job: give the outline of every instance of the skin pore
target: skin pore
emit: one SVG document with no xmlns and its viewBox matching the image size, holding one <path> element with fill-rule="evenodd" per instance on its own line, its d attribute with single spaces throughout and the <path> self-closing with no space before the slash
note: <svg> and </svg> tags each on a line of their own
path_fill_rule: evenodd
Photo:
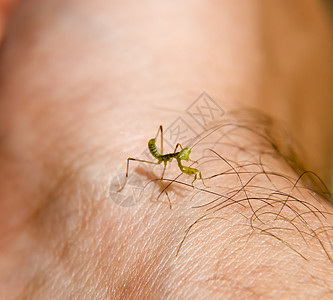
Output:
<svg viewBox="0 0 333 300">
<path fill-rule="evenodd" d="M 243 109 L 251 106 L 282 120 L 305 146 L 306 165 L 328 181 L 332 127 L 331 108 L 332 50 L 331 26 L 322 3 L 313 1 L 273 2 L 184 2 L 178 3 L 147 1 L 139 2 L 29 0 L 19 2 L 9 22 L 2 45 L 0 63 L 0 299 L 160 299 L 247 298 L 251 299 L 304 298 L 329 299 L 333 284 L 332 209 L 316 191 L 309 190 L 299 179 L 303 171 L 290 167 L 295 141 L 278 128 L 265 116 Z M 148 140 L 154 136 L 161 123 L 166 128 L 179 117 L 186 118 L 186 110 L 205 90 L 226 112 L 214 122 L 222 127 L 192 150 L 191 159 L 199 161 L 192 166 L 201 170 L 208 188 L 195 181 L 195 190 L 187 186 L 193 179 L 183 175 L 168 188 L 172 204 L 172 211 L 159 185 L 160 168 L 152 167 L 147 174 L 142 166 L 133 164 L 130 171 L 146 189 L 136 205 L 124 206 L 118 204 L 110 182 L 125 172 L 127 156 L 144 158 Z M 180 174 L 174 161 L 165 174 L 166 183 Z M 194 120 L 186 119 L 190 127 L 197 128 Z M 321 182 L 314 178 L 316 187 L 323 189 Z M 172 152 L 175 143 L 166 152 Z"/>
</svg>

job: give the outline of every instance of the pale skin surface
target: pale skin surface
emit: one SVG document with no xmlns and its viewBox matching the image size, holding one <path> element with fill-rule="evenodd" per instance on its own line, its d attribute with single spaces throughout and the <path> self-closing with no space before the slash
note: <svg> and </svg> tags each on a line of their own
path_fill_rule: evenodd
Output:
<svg viewBox="0 0 333 300">
<path fill-rule="evenodd" d="M 299 233 L 294 230 L 284 232 L 280 239 L 293 241 L 293 246 L 300 250 L 303 257 L 278 240 L 267 235 L 253 234 L 250 238 L 251 228 L 243 226 L 252 214 L 248 207 L 237 206 L 218 212 L 211 221 L 202 223 L 184 243 L 177 257 L 176 252 L 189 226 L 204 214 L 191 207 L 210 201 L 206 193 L 191 202 L 181 194 L 173 198 L 173 210 L 169 209 L 166 199 L 143 199 L 131 207 L 120 207 L 109 196 L 110 181 L 124 171 L 127 156 L 140 156 L 160 124 L 171 124 L 204 89 L 227 111 L 247 105 L 260 108 L 290 123 L 292 113 L 306 107 L 299 116 L 298 129 L 293 127 L 310 146 L 309 156 L 323 159 L 309 160 L 317 168 L 328 163 L 326 151 L 331 136 L 332 118 L 325 118 L 331 108 L 326 100 L 333 88 L 323 80 L 329 77 L 332 50 L 328 21 L 319 2 L 293 0 L 293 10 L 287 0 L 277 8 L 254 1 L 201 3 L 192 1 L 169 4 L 153 2 L 125 2 L 121 5 L 107 1 L 21 1 L 9 27 L 1 55 L 0 84 L 0 299 L 102 299 L 217 298 L 302 298 L 329 299 L 333 282 L 333 265 L 328 256 L 333 255 L 328 241 L 333 239 L 329 230 L 324 244 L 330 253 L 326 256 L 318 242 L 310 242 L 305 246 Z M 309 32 L 302 40 L 317 45 L 297 56 L 299 43 L 291 44 L 293 51 L 278 52 L 278 48 L 300 31 L 300 24 L 306 24 Z M 322 210 L 332 211 L 328 204 L 318 205 L 318 195 L 294 192 L 296 196 Z M 268 158 L 266 165 L 276 172 L 291 175 L 290 170 L 281 162 Z M 288 29 L 281 33 L 273 20 L 284 11 L 290 12 L 283 20 Z M 232 160 L 237 160 L 233 147 L 219 147 L 218 153 Z M 322 71 L 304 76 L 303 66 L 308 64 Z M 237 185 L 238 177 L 232 177 L 227 184 L 221 179 L 226 188 Z M 236 137 L 238 147 L 249 140 L 249 135 Z M 207 171 L 213 175 L 223 171 L 217 164 Z M 315 224 L 318 219 L 311 213 L 306 219 L 309 224 Z M 293 175 L 294 181 L 281 185 L 289 191 L 298 176 Z M 280 74 L 287 81 L 278 85 L 275 74 Z M 268 181 L 258 179 L 257 185 L 265 187 Z M 327 213 L 325 223 L 333 224 L 332 217 Z M 276 96 L 284 103 L 276 106 Z M 270 227 L 283 226 L 279 223 L 270 223 Z M 312 149 L 315 137 L 318 146 Z M 306 212 L 302 205 L 298 213 Z M 318 110 L 312 115 L 311 106 Z M 134 164 L 130 171 L 136 173 Z M 304 130 L 305 123 L 311 130 Z M 281 63 L 278 53 L 285 61 Z M 322 224 L 312 225 L 318 229 Z"/>
</svg>

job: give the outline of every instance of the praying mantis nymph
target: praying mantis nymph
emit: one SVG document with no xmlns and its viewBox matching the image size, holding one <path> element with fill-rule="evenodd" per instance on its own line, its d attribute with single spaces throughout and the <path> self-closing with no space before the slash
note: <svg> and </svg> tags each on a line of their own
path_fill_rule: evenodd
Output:
<svg viewBox="0 0 333 300">
<path fill-rule="evenodd" d="M 185 174 L 190 175 L 194 175 L 194 178 L 192 182 L 192 187 L 194 182 L 198 176 L 202 180 L 203 184 L 207 187 L 203 180 L 202 174 L 200 170 L 192 167 L 185 166 L 182 164 L 182 160 L 187 161 L 185 162 L 191 161 L 189 156 L 193 147 L 204 138 L 201 139 L 190 148 L 183 148 L 180 143 L 177 143 L 173 153 L 163 154 L 163 127 L 164 126 L 160 125 L 155 138 L 150 139 L 148 143 L 148 147 L 150 152 L 153 157 L 157 159 L 156 162 L 139 159 L 129 157 L 127 159 L 126 172 L 125 179 L 123 184 L 117 192 L 121 192 L 125 186 L 128 177 L 129 167 L 129 161 L 135 161 L 158 165 L 163 162 L 164 166 L 160 182 L 162 186 L 163 190 L 166 194 L 169 202 L 169 206 L 171 210 L 171 202 L 169 196 L 163 183 L 163 179 L 166 168 L 168 162 L 170 162 L 174 159 L 176 159 L 178 164 L 179 169 Z M 161 140 L 160 153 L 156 146 L 156 139 L 159 133 L 161 134 Z M 177 152 L 178 146 L 181 150 Z"/>
</svg>

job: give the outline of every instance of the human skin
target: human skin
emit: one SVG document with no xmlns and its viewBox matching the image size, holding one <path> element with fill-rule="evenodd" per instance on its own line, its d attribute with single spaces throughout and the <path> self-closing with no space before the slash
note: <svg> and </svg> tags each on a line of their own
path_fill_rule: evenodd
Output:
<svg viewBox="0 0 333 300">
<path fill-rule="evenodd" d="M 270 178 L 281 192 L 290 191 L 291 197 L 280 194 L 276 201 L 280 204 L 297 199 L 297 214 L 305 213 L 306 227 L 299 217 L 289 229 L 274 236 L 265 233 L 264 224 L 271 228 L 280 226 L 293 213 L 281 205 L 273 206 L 269 212 L 273 216 L 281 215 L 280 219 L 263 219 L 263 223 L 254 220 L 252 229 L 250 219 L 256 217 L 249 204 L 256 209 L 263 207 L 263 202 L 251 201 L 219 210 L 202 221 L 207 212 L 193 207 L 211 202 L 210 193 L 204 192 L 194 199 L 187 197 L 193 191 L 180 183 L 170 194 L 171 211 L 165 193 L 157 200 L 157 192 L 126 208 L 114 202 L 117 192 L 109 186 L 114 178 L 123 174 L 127 156 L 139 157 L 161 124 L 171 124 L 205 90 L 226 112 L 222 119 L 247 124 L 242 114 L 232 114 L 232 110 L 247 107 L 259 108 L 290 123 L 290 114 L 302 107 L 316 107 L 318 113 L 311 115 L 308 108 L 299 115 L 300 129 L 291 128 L 308 146 L 315 137 L 318 148 L 311 150 L 309 156 L 324 159 L 315 163 L 315 168 L 326 163 L 332 127 L 325 115 L 331 108 L 326 99 L 333 89 L 325 80 L 330 77 L 331 48 L 328 22 L 321 3 L 309 1 L 293 1 L 292 11 L 288 2 L 271 5 L 250 1 L 240 4 L 234 1 L 218 3 L 183 2 L 179 3 L 90 1 L 31 1 L 19 3 L 9 24 L 1 51 L 0 100 L 0 299 L 107 299 L 210 298 L 329 298 L 333 281 L 331 238 L 332 210 L 316 193 L 309 191 L 300 183 L 293 189 L 299 174 L 294 174 L 287 165 L 273 154 L 264 159 L 264 167 L 281 175 Z M 245 145 L 258 145 L 252 154 L 258 157 L 265 151 L 273 151 L 266 144 L 260 149 L 260 139 L 251 130 L 228 134 L 235 145 L 217 147 L 217 153 L 241 166 L 241 156 L 234 151 Z M 229 166 L 216 163 L 202 171 L 208 185 L 221 185 L 220 193 L 227 193 L 231 187 L 243 189 L 238 176 L 221 177 L 221 182 L 208 177 L 227 170 Z M 306 24 L 311 29 L 304 39 L 310 46 L 315 38 L 315 46 L 298 57 L 298 44 L 291 44 L 293 51 L 280 52 L 279 48 L 299 32 L 300 24 Z M 248 195 L 259 195 L 262 189 L 269 195 L 272 184 L 263 175 L 248 190 Z M 145 183 L 158 178 L 159 168 L 147 176 L 132 164 L 130 171 Z M 274 22 L 278 13 L 290 12 L 284 20 L 288 30 L 282 34 Z M 279 52 L 285 60 L 280 75 L 288 74 L 281 87 L 275 80 L 280 60 Z M 308 64 L 321 71 L 303 77 L 304 69 L 299 66 Z M 286 101 L 270 110 L 277 97 Z M 246 170 L 250 175 L 259 169 L 251 164 Z M 212 149 L 214 140 L 212 135 L 206 139 Z M 313 213 L 316 209 L 328 212 L 322 215 Z M 311 132 L 304 130 L 305 124 L 311 124 Z M 148 184 L 159 189 L 159 181 Z M 165 175 L 172 179 L 176 169 Z M 318 237 L 308 228 L 318 229 Z M 183 176 L 181 182 L 191 182 Z M 199 180 L 194 186 L 202 187 Z M 240 201 L 240 194 L 233 198 Z"/>
</svg>

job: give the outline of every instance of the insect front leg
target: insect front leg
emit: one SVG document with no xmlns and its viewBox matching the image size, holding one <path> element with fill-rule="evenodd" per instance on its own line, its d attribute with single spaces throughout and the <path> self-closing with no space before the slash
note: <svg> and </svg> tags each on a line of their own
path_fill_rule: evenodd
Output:
<svg viewBox="0 0 333 300">
<path fill-rule="evenodd" d="M 200 178 L 202 182 L 205 187 L 209 188 L 210 187 L 206 185 L 203 179 L 202 174 L 200 170 L 198 170 L 199 175 L 199 179 Z M 195 178 L 192 183 L 193 186 L 193 183 L 197 177 L 197 176 L 195 173 Z"/>
<path fill-rule="evenodd" d="M 195 173 L 194 176 L 194 178 L 192 182 L 191 183 L 192 187 L 194 188 L 193 182 L 194 184 L 194 182 L 197 178 L 197 173 Z"/>
<path fill-rule="evenodd" d="M 191 184 L 193 186 L 191 187 L 195 187 L 193 185 L 194 182 L 197 178 L 197 174 L 199 174 L 199 178 L 201 179 L 204 186 L 208 188 L 208 187 L 204 182 L 201 171 L 195 168 L 185 166 L 181 165 L 181 171 L 185 174 L 190 175 L 194 175 L 194 178 Z"/>
</svg>

